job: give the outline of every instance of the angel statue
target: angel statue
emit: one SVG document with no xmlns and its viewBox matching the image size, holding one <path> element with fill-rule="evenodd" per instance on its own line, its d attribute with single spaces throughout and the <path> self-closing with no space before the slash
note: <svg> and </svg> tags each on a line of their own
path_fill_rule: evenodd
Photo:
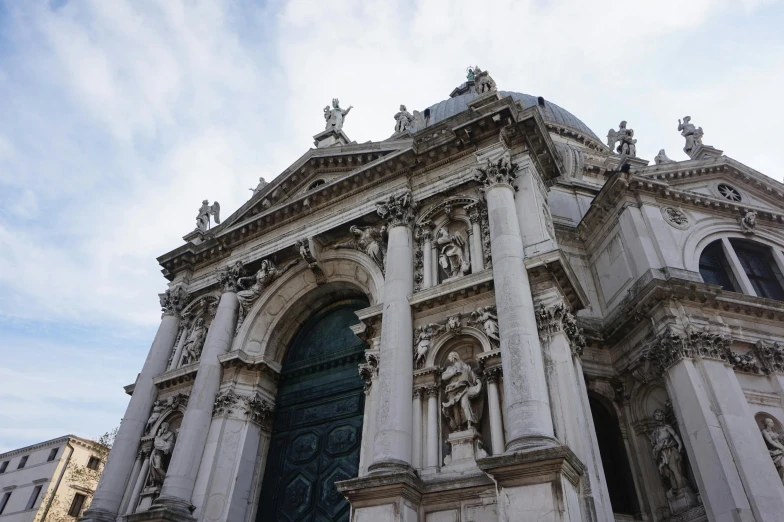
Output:
<svg viewBox="0 0 784 522">
<path fill-rule="evenodd" d="M 245 289 L 237 292 L 237 297 L 240 305 L 236 330 L 238 331 L 244 321 L 247 313 L 252 305 L 259 297 L 266 287 L 293 266 L 299 262 L 299 259 L 293 260 L 281 268 L 277 268 L 271 260 L 266 259 L 261 262 L 259 270 L 252 276 L 239 277 L 238 282 L 238 286 Z"/>
<path fill-rule="evenodd" d="M 348 241 L 339 243 L 333 246 L 334 249 L 346 248 L 358 250 L 368 255 L 377 265 L 383 272 L 384 268 L 386 253 L 386 243 L 385 239 L 386 233 L 386 226 L 374 227 L 370 226 L 366 227 L 360 227 L 355 225 L 350 227 L 350 232 L 355 238 Z"/>
<path fill-rule="evenodd" d="M 436 243 L 440 246 L 439 262 L 440 266 L 444 269 L 449 278 L 460 277 L 470 268 L 470 261 L 464 257 L 463 249 L 466 243 L 460 231 L 450 235 L 447 229 L 444 227 L 439 229 L 436 239 Z"/>
<path fill-rule="evenodd" d="M 611 129 L 608 132 L 608 146 L 612 150 L 614 147 L 616 142 L 619 142 L 617 150 L 621 157 L 619 165 L 623 165 L 628 157 L 636 157 L 636 144 L 637 140 L 633 138 L 635 132 L 631 129 L 627 129 L 627 123 L 625 120 L 620 122 L 618 131 Z"/>
<path fill-rule="evenodd" d="M 445 394 L 447 401 L 442 403 L 442 412 L 449 421 L 450 430 L 454 432 L 476 427 L 482 418 L 483 402 L 481 394 L 483 386 L 481 381 L 471 366 L 461 360 L 459 354 L 455 352 L 451 352 L 448 357 L 448 361 L 452 364 L 442 372 L 441 380 L 446 383 Z"/>
<path fill-rule="evenodd" d="M 415 367 L 419 368 L 423 367 L 428 353 L 431 346 L 431 339 L 437 334 L 445 330 L 445 326 L 433 323 L 427 325 L 418 327 L 415 331 L 414 337 L 415 343 Z"/>
<path fill-rule="evenodd" d="M 216 200 L 213 205 L 209 205 L 208 199 L 203 201 L 196 219 L 197 223 L 197 230 L 205 232 L 210 228 L 210 215 L 214 216 L 215 225 L 220 224 L 220 205 Z"/>
<path fill-rule="evenodd" d="M 354 106 L 351 106 L 347 109 L 341 109 L 339 106 L 339 101 L 337 97 L 332 100 L 332 107 L 328 106 L 324 107 L 324 117 L 326 121 L 326 125 L 325 130 L 334 130 L 338 131 L 342 130 L 343 124 L 346 116 Z"/>
<path fill-rule="evenodd" d="M 500 345 L 499 329 L 498 324 L 498 319 L 495 313 L 496 309 L 495 306 L 487 306 L 479 308 L 475 311 L 471 313 L 472 323 L 481 326 L 490 343 L 496 346 Z"/>
</svg>

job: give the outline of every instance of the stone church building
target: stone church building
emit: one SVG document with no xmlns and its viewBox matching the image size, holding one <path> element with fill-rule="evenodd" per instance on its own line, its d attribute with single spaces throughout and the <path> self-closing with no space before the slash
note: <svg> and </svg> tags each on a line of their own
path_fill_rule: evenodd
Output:
<svg viewBox="0 0 784 522">
<path fill-rule="evenodd" d="M 326 126 L 310 149 L 268 184 L 262 179 L 245 204 L 221 222 L 219 204 L 205 201 L 184 243 L 158 259 L 170 286 L 160 297 L 164 315 L 137 381 L 125 389 L 132 396 L 92 503 L 80 521 L 324 522 L 667 521 L 784 521 L 784 185 L 703 143 L 703 130 L 685 116 L 676 127 L 684 139 L 684 160 L 672 161 L 662 149 L 652 163 L 637 157 L 634 133 L 624 121 L 603 140 L 574 115 L 544 98 L 498 89 L 489 73 L 474 66 L 449 98 L 413 114 L 401 105 L 387 140 L 359 144 L 345 134 L 352 117 L 336 98 L 324 110 Z"/>
</svg>

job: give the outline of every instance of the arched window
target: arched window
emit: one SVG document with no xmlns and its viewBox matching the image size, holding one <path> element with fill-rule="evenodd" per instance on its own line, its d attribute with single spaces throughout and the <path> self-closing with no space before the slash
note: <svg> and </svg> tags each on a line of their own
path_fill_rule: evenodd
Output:
<svg viewBox="0 0 784 522">
<path fill-rule="evenodd" d="M 612 507 L 614 513 L 636 516 L 640 510 L 625 446 L 616 415 L 589 391 L 588 397 L 595 428 L 599 450 Z"/>
<path fill-rule="evenodd" d="M 718 285 L 727 291 L 733 291 L 766 298 L 784 301 L 784 278 L 781 267 L 771 247 L 760 243 L 744 239 L 727 238 L 710 243 L 701 253 L 699 261 L 699 272 L 706 283 Z"/>
<path fill-rule="evenodd" d="M 750 241 L 739 239 L 731 239 L 730 242 L 738 258 L 743 269 L 755 291 L 757 296 L 771 299 L 784 300 L 784 288 L 782 288 L 782 275 L 769 247 Z"/>
<path fill-rule="evenodd" d="M 731 270 L 723 251 L 721 239 L 708 245 L 703 251 L 700 257 L 699 264 L 699 271 L 705 283 L 717 285 L 721 286 L 725 291 L 737 291 L 731 277 Z"/>
</svg>

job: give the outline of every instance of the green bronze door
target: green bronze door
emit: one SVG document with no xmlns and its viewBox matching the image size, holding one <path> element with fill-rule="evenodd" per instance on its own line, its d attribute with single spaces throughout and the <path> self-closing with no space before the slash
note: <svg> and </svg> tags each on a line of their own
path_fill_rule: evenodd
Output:
<svg viewBox="0 0 784 522">
<path fill-rule="evenodd" d="M 276 402 L 276 411 L 258 510 L 257 522 L 332 521 L 349 521 L 349 502 L 335 489 L 334 482 L 356 477 L 359 464 L 364 402 L 363 383 L 356 366 L 363 361 L 364 345 L 348 327 L 358 322 L 354 311 L 368 306 L 367 301 L 349 300 L 336 303 L 319 312 L 305 323 L 294 339 L 284 359 Z"/>
</svg>

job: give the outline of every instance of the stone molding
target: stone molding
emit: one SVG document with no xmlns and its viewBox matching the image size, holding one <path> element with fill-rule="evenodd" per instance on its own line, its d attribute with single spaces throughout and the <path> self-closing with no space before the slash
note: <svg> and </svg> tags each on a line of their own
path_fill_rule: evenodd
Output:
<svg viewBox="0 0 784 522">
<path fill-rule="evenodd" d="M 568 338 L 573 354 L 577 356 L 581 356 L 584 350 L 586 342 L 582 329 L 578 327 L 576 318 L 570 311 L 568 306 L 561 302 L 550 306 L 546 306 L 542 304 L 536 312 L 537 325 L 540 337 L 547 338 L 558 333 L 563 332 Z"/>
<path fill-rule="evenodd" d="M 557 446 L 549 448 L 539 449 L 522 452 L 506 453 L 477 460 L 477 466 L 484 472 L 493 478 L 494 482 L 503 487 L 509 487 L 517 485 L 552 482 L 554 476 L 563 475 L 573 486 L 578 487 L 581 478 L 586 472 L 585 466 L 568 446 Z"/>
<path fill-rule="evenodd" d="M 671 326 L 667 327 L 643 348 L 643 358 L 652 361 L 658 366 L 658 373 L 662 373 L 685 358 L 697 358 L 712 359 L 729 363 L 729 353 L 728 346 L 731 340 L 728 336 L 713 332 L 710 327 L 706 325 L 701 329 L 695 329 L 683 334 L 675 332 Z"/>
<path fill-rule="evenodd" d="M 475 175 L 475 180 L 488 189 L 495 185 L 504 184 L 513 187 L 518 175 L 519 165 L 502 158 L 495 163 L 488 159 L 486 166 L 477 168 Z"/>
<path fill-rule="evenodd" d="M 413 200 L 412 191 L 408 189 L 401 194 L 390 196 L 384 201 L 376 203 L 378 216 L 387 221 L 390 228 L 401 226 L 412 228 L 416 217 L 416 212 L 418 208 L 418 203 Z"/>
</svg>

